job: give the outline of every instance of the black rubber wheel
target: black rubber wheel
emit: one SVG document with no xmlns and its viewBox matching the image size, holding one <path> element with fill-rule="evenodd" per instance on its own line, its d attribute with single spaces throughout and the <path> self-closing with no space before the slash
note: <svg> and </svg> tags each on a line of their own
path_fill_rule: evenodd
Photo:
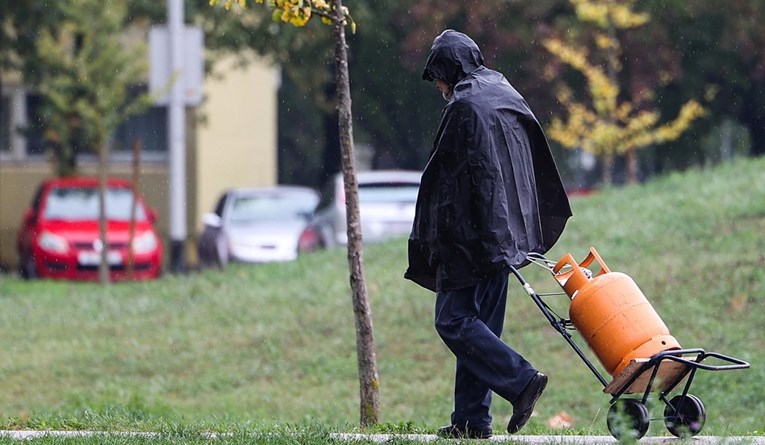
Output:
<svg viewBox="0 0 765 445">
<path fill-rule="evenodd" d="M 216 237 L 215 246 L 215 263 L 220 270 L 224 269 L 228 264 L 229 260 L 229 256 L 227 244 L 225 240 L 222 236 Z"/>
<path fill-rule="evenodd" d="M 681 438 L 694 436 L 700 432 L 705 424 L 706 416 L 705 408 L 702 402 L 698 397 L 689 394 L 687 395 L 679 395 L 672 398 L 664 409 L 664 418 L 665 424 L 669 432 L 675 436 Z"/>
<path fill-rule="evenodd" d="M 643 403 L 636 399 L 620 399 L 611 405 L 607 417 L 607 423 L 608 429 L 612 436 L 618 440 L 631 439 L 638 440 L 644 436 L 648 430 L 650 420 L 647 408 Z"/>
<path fill-rule="evenodd" d="M 33 280 L 39 278 L 36 269 L 36 265 L 33 257 L 32 256 L 20 259 L 20 263 L 19 272 L 21 277 L 25 280 Z"/>
</svg>

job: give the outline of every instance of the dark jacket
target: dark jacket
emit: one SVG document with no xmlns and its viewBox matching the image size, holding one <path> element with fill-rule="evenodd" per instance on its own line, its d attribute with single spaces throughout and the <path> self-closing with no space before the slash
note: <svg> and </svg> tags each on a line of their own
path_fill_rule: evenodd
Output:
<svg viewBox="0 0 765 445">
<path fill-rule="evenodd" d="M 569 203 L 543 130 L 524 99 L 501 74 L 483 66 L 483 58 L 476 44 L 464 34 L 449 30 L 435 40 L 423 74 L 425 80 L 440 79 L 454 86 L 454 96 L 444 109 L 429 160 L 424 170 L 408 249 L 409 265 L 405 277 L 433 291 L 471 286 L 509 266 L 521 267 L 527 264 L 526 256 L 529 252 L 546 253 L 558 239 L 571 213 Z"/>
</svg>

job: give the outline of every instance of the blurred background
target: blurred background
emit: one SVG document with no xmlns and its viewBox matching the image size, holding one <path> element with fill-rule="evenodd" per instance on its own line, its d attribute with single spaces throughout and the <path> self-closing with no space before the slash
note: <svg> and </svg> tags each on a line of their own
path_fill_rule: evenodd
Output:
<svg viewBox="0 0 765 445">
<path fill-rule="evenodd" d="M 648 0 L 637 3 L 619 0 L 592 2 L 606 11 L 588 10 L 580 0 L 378 1 L 347 0 L 357 31 L 347 34 L 357 169 L 421 171 L 427 161 L 444 102 L 433 86 L 420 78 L 433 38 L 448 27 L 465 32 L 481 46 L 487 67 L 500 71 L 523 94 L 546 129 L 567 189 L 573 194 L 636 182 L 673 171 L 719 163 L 738 157 L 759 156 L 765 151 L 765 4 L 763 0 L 730 0 L 723 9 L 713 0 Z M 98 154 L 106 152 L 109 176 L 140 178 L 139 188 L 147 204 L 157 210 L 159 232 L 167 238 L 169 197 L 168 105 L 142 102 L 150 88 L 149 39 L 151 27 L 168 23 L 166 2 L 142 0 L 104 2 L 64 0 L 57 2 L 2 2 L 0 9 L 0 262 L 9 271 L 18 265 L 16 234 L 39 182 L 49 177 L 96 174 Z M 186 103 L 184 151 L 187 253 L 190 264 L 197 264 L 197 241 L 204 229 L 204 219 L 228 189 L 296 185 L 325 190 L 341 168 L 334 86 L 333 44 L 329 27 L 314 19 L 301 29 L 273 21 L 271 10 L 255 3 L 235 12 L 209 6 L 208 0 L 183 1 L 183 22 L 202 31 L 204 71 L 198 102 Z M 634 143 L 631 133 L 589 145 L 573 135 L 572 103 L 591 108 L 601 120 L 655 135 Z M 143 104 L 115 118 L 102 146 L 96 145 L 86 123 L 91 113 L 104 122 L 110 110 L 123 110 L 132 101 Z M 82 98 L 105 98 L 118 85 L 122 93 L 99 114 L 80 104 Z M 610 114 L 597 104 L 602 95 L 611 98 Z M 612 87 L 597 86 L 598 76 L 587 68 L 601 72 Z M 137 73 L 116 82 L 111 74 Z M 697 104 L 696 113 L 683 111 L 689 103 Z M 625 19 L 618 8 L 627 8 L 633 15 Z M 574 52 L 556 50 L 553 41 Z M 118 46 L 102 46 L 112 38 Z M 584 133 L 597 134 L 594 125 Z"/>
</svg>

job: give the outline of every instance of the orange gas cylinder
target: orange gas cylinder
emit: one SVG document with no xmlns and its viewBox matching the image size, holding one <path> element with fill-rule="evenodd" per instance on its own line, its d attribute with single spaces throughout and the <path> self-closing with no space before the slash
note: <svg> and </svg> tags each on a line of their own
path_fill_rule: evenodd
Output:
<svg viewBox="0 0 765 445">
<path fill-rule="evenodd" d="M 611 272 L 595 249 L 591 248 L 588 256 L 579 265 L 570 254 L 566 254 L 554 267 L 552 271 L 554 276 L 571 300 L 569 312 L 571 321 L 610 375 L 614 377 L 618 376 L 633 359 L 650 357 L 660 352 L 681 348 L 678 343 L 634 281 L 628 275 L 617 272 Z M 593 275 L 587 268 L 594 260 L 600 265 L 600 271 Z"/>
</svg>

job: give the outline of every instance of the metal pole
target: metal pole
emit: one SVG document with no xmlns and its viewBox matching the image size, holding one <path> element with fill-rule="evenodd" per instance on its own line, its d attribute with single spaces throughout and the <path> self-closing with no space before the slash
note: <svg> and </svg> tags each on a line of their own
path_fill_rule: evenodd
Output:
<svg viewBox="0 0 765 445">
<path fill-rule="evenodd" d="M 170 252 L 170 271 L 176 273 L 185 272 L 185 246 L 187 234 L 186 225 L 186 212 L 185 115 L 185 110 L 183 100 L 183 24 L 184 20 L 183 11 L 183 0 L 168 0 L 167 7 L 171 73 L 174 79 L 169 99 L 168 116 L 169 168 L 169 208 Z"/>
</svg>

